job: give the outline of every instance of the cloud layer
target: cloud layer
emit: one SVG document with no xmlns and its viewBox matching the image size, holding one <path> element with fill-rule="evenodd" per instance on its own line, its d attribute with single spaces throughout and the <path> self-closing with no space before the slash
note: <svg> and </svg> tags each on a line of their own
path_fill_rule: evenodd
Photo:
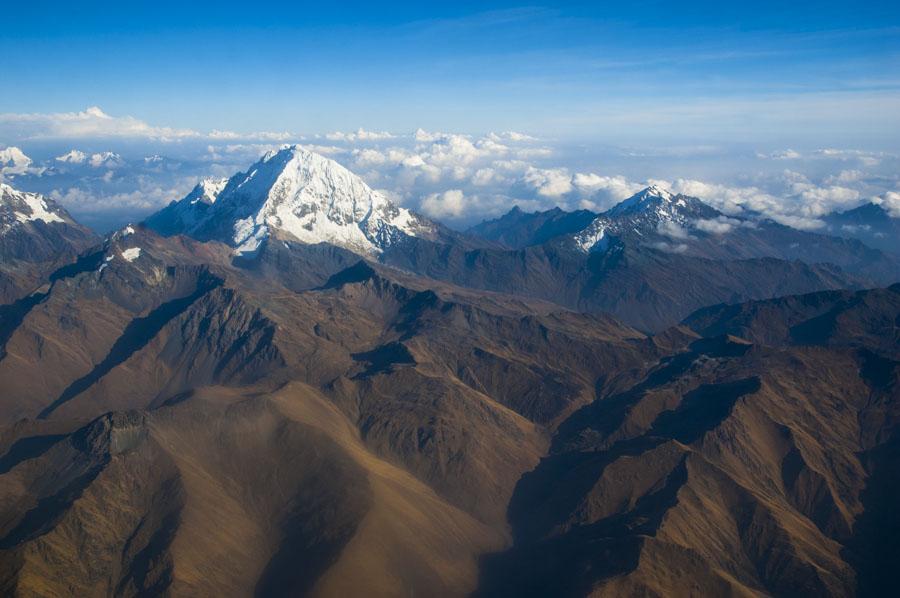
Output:
<svg viewBox="0 0 900 598">
<path fill-rule="evenodd" d="M 727 216 L 699 223 L 702 230 L 722 235 L 738 224 L 732 216 L 750 211 L 795 227 L 813 230 L 823 227 L 822 216 L 870 201 L 882 204 L 893 215 L 900 218 L 900 159 L 891 153 L 840 148 L 770 149 L 749 153 L 742 148 L 710 147 L 619 148 L 542 138 L 516 131 L 494 132 L 478 135 L 434 131 L 390 132 L 363 129 L 317 135 L 264 132 L 240 133 L 218 130 L 207 133 L 149 124 L 130 116 L 110 116 L 97 107 L 74 113 L 0 115 L 0 176 L 26 189 L 52 194 L 74 213 L 97 221 L 136 220 L 184 195 L 202 176 L 228 176 L 248 167 L 264 152 L 295 142 L 337 160 L 400 203 L 459 228 L 505 213 L 515 205 L 528 211 L 555 208 L 603 211 L 649 184 L 659 184 L 677 192 L 698 197 L 722 211 Z M 678 251 L 679 231 L 664 231 L 672 239 L 671 250 Z M 31 152 L 36 143 L 44 155 Z"/>
</svg>

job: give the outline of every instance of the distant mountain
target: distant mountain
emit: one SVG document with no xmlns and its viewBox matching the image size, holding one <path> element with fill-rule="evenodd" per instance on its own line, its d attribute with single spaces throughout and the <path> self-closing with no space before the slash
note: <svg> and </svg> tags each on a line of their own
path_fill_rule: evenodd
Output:
<svg viewBox="0 0 900 598">
<path fill-rule="evenodd" d="M 531 214 L 512 212 L 503 218 L 469 230 L 476 235 L 504 223 L 506 237 L 528 239 L 521 246 L 535 245 L 550 242 L 571 245 L 587 253 L 604 252 L 611 244 L 622 243 L 632 248 L 651 248 L 684 255 L 719 260 L 769 258 L 800 260 L 809 264 L 829 263 L 839 266 L 850 274 L 870 279 L 874 284 L 888 284 L 900 280 L 900 260 L 855 240 L 797 230 L 768 219 L 725 215 L 697 198 L 673 194 L 659 187 L 651 186 L 594 218 L 588 223 L 576 229 L 575 223 L 583 220 L 583 212 L 568 213 L 560 210 Z M 548 238 L 531 238 L 532 222 L 571 222 L 570 229 Z"/>
<path fill-rule="evenodd" d="M 837 236 L 858 239 L 871 246 L 900 256 L 900 218 L 893 217 L 880 205 L 868 203 L 851 210 L 831 213 L 824 218 L 829 227 L 829 232 Z"/>
<path fill-rule="evenodd" d="M 499 243 L 507 248 L 520 249 L 529 246 L 541 244 L 559 236 L 578 232 L 584 229 L 597 217 L 597 213 L 587 210 L 567 212 L 557 207 L 543 212 L 526 213 L 517 206 L 498 219 L 485 221 L 469 229 L 466 233 Z"/>
<path fill-rule="evenodd" d="M 608 312 L 643 330 L 661 330 L 700 307 L 715 303 L 893 281 L 900 264 L 856 241 L 807 234 L 770 222 L 757 223 L 728 218 L 696 198 L 675 196 L 652 186 L 601 215 L 585 211 L 568 214 L 559 210 L 529 215 L 518 211 L 461 235 L 396 206 L 337 163 L 295 146 L 268 154 L 246 172 L 235 175 L 226 183 L 209 181 L 145 221 L 149 227 L 165 235 L 184 234 L 200 240 L 216 240 L 230 245 L 245 268 L 276 277 L 289 288 L 300 290 L 316 287 L 361 255 L 412 272 L 467 287 L 539 298 L 579 310 Z"/>
<path fill-rule="evenodd" d="M 334 161 L 296 146 L 267 154 L 246 172 L 235 175 L 223 185 L 221 181 L 203 183 L 188 196 L 147 220 L 147 226 L 165 234 L 186 234 L 202 240 L 218 240 L 233 246 L 238 254 L 255 254 L 275 231 L 304 244 L 328 243 L 364 255 L 376 255 L 407 237 L 437 238 L 439 226 L 405 209 L 395 205 L 381 194 L 369 188 L 362 180 Z"/>
<path fill-rule="evenodd" d="M 62 264 L 75 258 L 78 254 L 97 241 L 96 236 L 88 229 L 75 222 L 65 209 L 51 199 L 37 194 L 18 191 L 8 185 L 0 183 L 0 304 L 11 302 L 39 285 L 46 276 Z"/>
<path fill-rule="evenodd" d="M 579 310 L 606 311 L 643 330 L 659 330 L 671 325 L 695 309 L 712 303 L 731 302 L 825 289 L 890 283 L 900 278 L 900 262 L 856 241 L 803 232 L 772 222 L 728 217 L 696 198 L 673 194 L 652 186 L 588 221 L 589 213 L 568 214 L 559 210 L 527 215 L 516 209 L 505 217 L 468 231 L 485 233 L 489 240 L 520 246 L 516 251 L 487 248 L 439 250 L 417 242 L 385 253 L 384 260 L 410 270 L 466 286 L 539 297 Z M 549 231 L 566 231 L 545 240 Z"/>
</svg>

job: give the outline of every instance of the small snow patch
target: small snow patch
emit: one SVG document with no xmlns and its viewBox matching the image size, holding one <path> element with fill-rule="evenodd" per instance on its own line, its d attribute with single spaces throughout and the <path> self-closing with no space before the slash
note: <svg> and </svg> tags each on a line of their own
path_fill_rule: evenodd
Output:
<svg viewBox="0 0 900 598">
<path fill-rule="evenodd" d="M 141 252 L 141 248 L 137 247 L 133 247 L 125 250 L 122 253 L 122 258 L 129 262 L 133 261 L 139 257 Z"/>
</svg>

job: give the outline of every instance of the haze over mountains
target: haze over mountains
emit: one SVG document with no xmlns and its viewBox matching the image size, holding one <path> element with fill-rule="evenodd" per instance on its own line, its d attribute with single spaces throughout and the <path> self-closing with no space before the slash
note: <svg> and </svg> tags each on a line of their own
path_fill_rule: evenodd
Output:
<svg viewBox="0 0 900 598">
<path fill-rule="evenodd" d="M 0 321 L 0 589 L 12 595 L 675 595 L 876 596 L 891 588 L 900 559 L 897 472 L 900 364 L 900 262 L 892 245 L 795 229 L 757 214 L 727 214 L 697 198 L 651 185 L 605 211 L 513 211 L 461 233 L 397 204 L 334 161 L 296 145 L 273 151 L 228 179 L 208 179 L 146 220 L 98 240 L 49 199 L 0 186 L 4 294 Z M 834 226 L 862 226 L 873 239 L 892 223 L 864 211 L 835 215 Z"/>
</svg>

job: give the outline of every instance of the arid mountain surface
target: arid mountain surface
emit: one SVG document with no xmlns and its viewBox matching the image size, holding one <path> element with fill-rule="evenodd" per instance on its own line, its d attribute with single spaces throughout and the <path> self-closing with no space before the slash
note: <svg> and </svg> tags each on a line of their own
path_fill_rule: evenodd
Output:
<svg viewBox="0 0 900 598">
<path fill-rule="evenodd" d="M 900 285 L 888 286 L 894 259 L 857 241 L 805 233 L 770 223 L 737 224 L 698 200 L 648 189 L 606 213 L 514 213 L 464 236 L 402 210 L 329 163 L 287 147 L 227 181 L 208 181 L 143 225 L 128 226 L 100 241 L 60 245 L 0 308 L 0 593 L 13 596 L 718 596 L 880 596 L 892 594 L 900 533 Z M 83 230 L 39 196 L 30 195 L 10 207 L 7 229 L 43 235 L 50 224 Z"/>
</svg>

